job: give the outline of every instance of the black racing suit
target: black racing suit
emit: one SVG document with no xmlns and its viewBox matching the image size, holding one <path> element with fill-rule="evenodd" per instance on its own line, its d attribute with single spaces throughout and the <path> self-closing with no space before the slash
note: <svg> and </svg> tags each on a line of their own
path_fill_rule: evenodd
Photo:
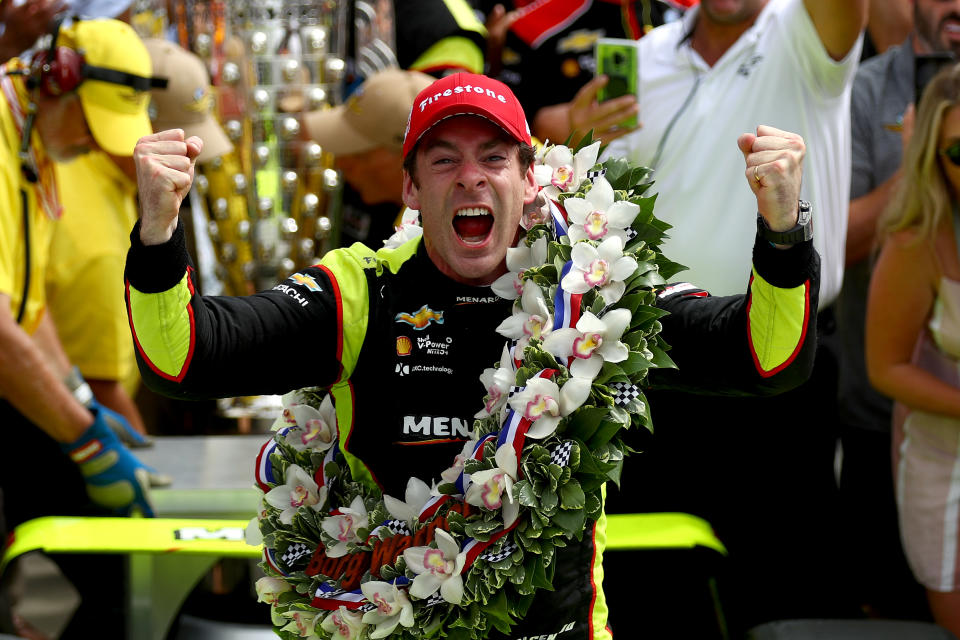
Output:
<svg viewBox="0 0 960 640">
<path fill-rule="evenodd" d="M 494 330 L 510 312 L 511 303 L 497 297 L 489 288 L 458 284 L 437 271 L 419 240 L 378 254 L 360 245 L 331 252 L 317 265 L 303 270 L 272 289 L 245 298 L 196 296 L 181 230 L 164 245 L 145 247 L 139 242 L 139 225 L 132 232 L 126 271 L 128 302 L 141 371 L 147 384 L 158 392 L 184 399 L 280 393 L 307 386 L 331 386 L 337 409 L 342 446 L 355 477 L 377 483 L 387 495 L 402 496 L 411 474 L 429 483 L 448 467 L 462 448 L 485 392 L 478 376 L 499 359 L 505 339 Z M 657 304 L 672 313 L 661 320 L 678 372 L 652 371 L 651 383 L 722 393 L 772 393 L 798 384 L 809 374 L 815 341 L 818 259 L 810 241 L 781 252 L 760 241 L 754 252 L 755 273 L 748 295 L 715 298 L 698 289 L 678 287 L 661 294 Z M 595 523 L 582 544 L 572 544 L 558 553 L 553 591 L 540 591 L 524 620 L 511 633 L 512 639 L 561 633 L 562 640 L 606 638 L 606 605 L 598 582 L 605 532 Z M 792 355 L 774 369 L 763 370 L 765 346 L 756 344 L 759 332 L 769 331 L 769 321 L 748 331 L 747 317 L 774 308 L 781 291 L 802 305 L 789 307 L 804 317 Z"/>
</svg>

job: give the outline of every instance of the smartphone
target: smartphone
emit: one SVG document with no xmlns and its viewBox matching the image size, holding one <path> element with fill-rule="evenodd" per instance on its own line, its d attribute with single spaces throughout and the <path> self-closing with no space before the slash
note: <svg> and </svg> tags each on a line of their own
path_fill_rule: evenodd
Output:
<svg viewBox="0 0 960 640">
<path fill-rule="evenodd" d="M 598 38 L 595 49 L 596 74 L 608 76 L 608 83 L 598 91 L 598 101 L 601 102 L 625 95 L 635 95 L 639 100 L 638 89 L 638 71 L 639 57 L 638 42 L 634 40 L 614 38 Z M 628 128 L 637 126 L 638 122 L 637 116 L 635 115 L 619 124 L 624 127 Z"/>
<path fill-rule="evenodd" d="M 914 85 L 915 93 L 914 104 L 918 105 L 924 89 L 926 86 L 940 70 L 955 63 L 957 59 L 952 52 L 936 52 L 938 53 L 920 54 L 915 54 L 914 71 Z"/>
</svg>

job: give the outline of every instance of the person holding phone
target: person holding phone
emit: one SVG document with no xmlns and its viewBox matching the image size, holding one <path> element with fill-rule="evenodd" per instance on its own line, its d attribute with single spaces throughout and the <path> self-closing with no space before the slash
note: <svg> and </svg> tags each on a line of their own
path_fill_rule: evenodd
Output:
<svg viewBox="0 0 960 640">
<path fill-rule="evenodd" d="M 497 77 L 510 86 L 531 114 L 531 130 L 538 138 L 562 143 L 573 134 L 578 139 L 588 132 L 607 143 L 635 130 L 638 113 L 635 93 L 624 93 L 605 101 L 599 95 L 615 78 L 597 72 L 595 48 L 600 38 L 638 39 L 655 27 L 679 19 L 686 8 L 696 3 L 689 0 L 633 0 L 621 3 L 598 0 L 578 0 L 574 11 L 567 0 L 548 0 L 528 4 L 512 13 L 502 55 L 502 69 Z"/>
<path fill-rule="evenodd" d="M 839 373 L 839 424 L 843 456 L 840 485 L 848 550 L 858 579 L 851 585 L 863 605 L 878 615 L 916 619 L 930 616 L 922 589 L 914 581 L 903 554 L 894 496 L 894 479 L 891 456 L 891 401 L 872 387 L 868 379 L 864 351 L 867 293 L 872 270 L 878 218 L 902 179 L 901 156 L 913 133 L 914 108 L 924 85 L 944 62 L 960 52 L 960 42 L 952 37 L 949 24 L 960 19 L 960 0 L 913 0 L 913 27 L 906 41 L 863 63 L 855 78 L 851 105 L 852 169 L 844 281 L 836 306 Z"/>
<path fill-rule="evenodd" d="M 955 561 L 960 544 L 957 527 L 960 490 L 960 378 L 957 364 L 960 359 L 960 221 L 957 195 L 960 191 L 960 67 L 952 66 L 939 73 L 924 92 L 917 111 L 915 131 L 904 151 L 903 176 L 881 218 L 880 233 L 883 244 L 871 281 L 867 309 L 866 352 L 869 377 L 878 390 L 894 399 L 894 439 L 898 506 L 904 549 L 915 577 L 925 588 L 935 621 L 956 635 L 960 633 L 960 572 Z"/>
</svg>

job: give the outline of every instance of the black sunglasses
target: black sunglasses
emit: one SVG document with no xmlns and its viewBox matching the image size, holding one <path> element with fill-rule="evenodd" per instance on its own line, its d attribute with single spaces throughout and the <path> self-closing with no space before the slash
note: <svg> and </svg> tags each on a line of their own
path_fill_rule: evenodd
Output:
<svg viewBox="0 0 960 640">
<path fill-rule="evenodd" d="M 960 167 L 960 142 L 955 142 L 939 152 L 944 156 L 954 165 Z"/>
</svg>

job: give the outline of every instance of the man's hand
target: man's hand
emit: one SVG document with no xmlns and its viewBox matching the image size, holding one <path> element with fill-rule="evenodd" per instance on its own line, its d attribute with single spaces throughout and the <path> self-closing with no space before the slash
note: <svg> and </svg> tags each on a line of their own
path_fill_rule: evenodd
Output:
<svg viewBox="0 0 960 640">
<path fill-rule="evenodd" d="M 759 125 L 755 134 L 744 133 L 738 139 L 738 145 L 745 158 L 746 164 L 745 175 L 750 187 L 757 199 L 758 212 L 764 217 L 769 228 L 774 231 L 786 231 L 795 226 L 798 218 L 798 204 L 802 174 L 802 163 L 805 153 L 805 145 L 801 136 L 765 125 Z"/>
<path fill-rule="evenodd" d="M 635 95 L 621 96 L 601 103 L 597 101 L 597 94 L 609 81 L 607 76 L 601 75 L 586 83 L 578 92 L 569 105 L 570 132 L 582 136 L 592 129 L 594 140 L 599 139 L 607 143 L 629 133 L 639 127 L 623 127 L 619 124 L 637 114 L 639 109 Z"/>
<path fill-rule="evenodd" d="M 143 137 L 137 143 L 134 153 L 141 211 L 140 239 L 146 245 L 160 244 L 169 240 L 176 228 L 180 205 L 189 192 L 194 177 L 195 161 L 203 146 L 202 140 L 195 136 L 185 139 L 183 129 L 172 129 Z"/>
<path fill-rule="evenodd" d="M 153 517 L 154 513 L 148 498 L 148 489 L 150 482 L 150 469 L 144 465 L 128 450 L 124 447 L 107 423 L 107 413 L 101 406 L 92 409 L 94 423 L 74 442 L 60 444 L 61 448 L 79 468 L 85 480 L 88 496 L 94 503 L 113 510 L 119 515 L 128 515 L 134 510 L 138 510 L 148 517 Z"/>
<path fill-rule="evenodd" d="M 4 25 L 3 33 L 0 37 L 0 62 L 4 62 L 8 59 L 16 56 L 30 48 L 34 45 L 38 38 L 49 31 L 51 22 L 66 6 L 64 0 L 28 0 L 20 5 L 12 1 L 7 1 L 0 4 L 0 20 Z"/>
</svg>

